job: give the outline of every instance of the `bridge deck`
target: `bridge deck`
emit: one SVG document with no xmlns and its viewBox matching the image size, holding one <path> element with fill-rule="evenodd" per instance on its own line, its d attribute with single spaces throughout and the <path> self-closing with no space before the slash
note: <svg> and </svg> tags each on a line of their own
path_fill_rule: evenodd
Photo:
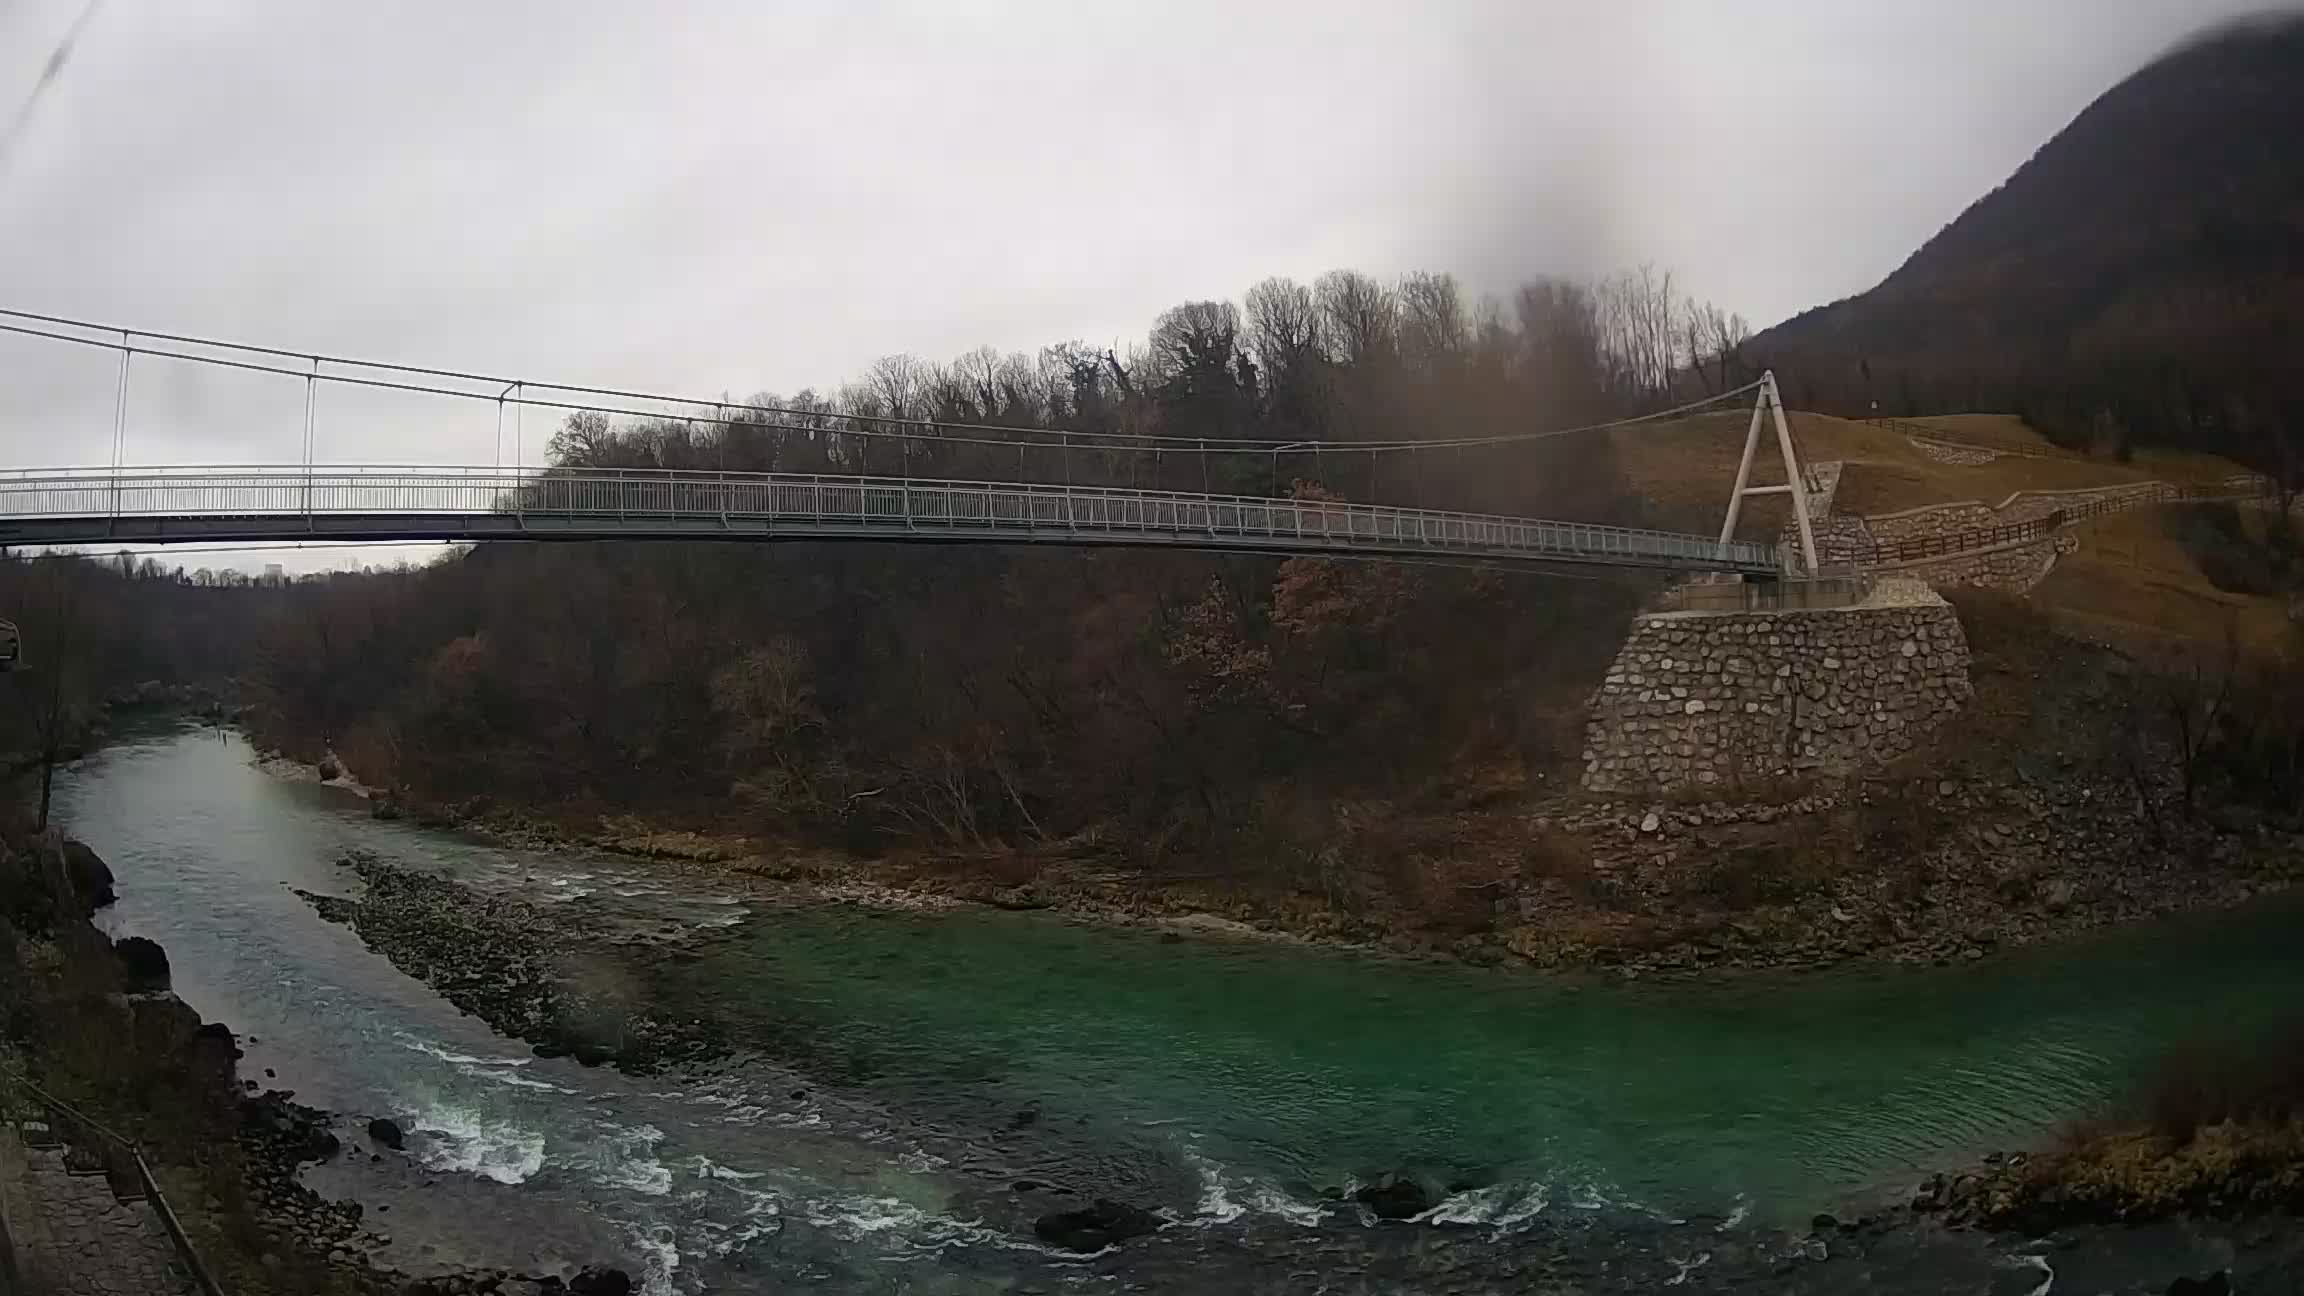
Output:
<svg viewBox="0 0 2304 1296">
<path fill-rule="evenodd" d="M 633 470 L 266 466 L 231 468 L 45 470 L 0 477 L 0 545 L 339 540 L 799 539 L 1156 546 L 1255 552 L 1424 556 L 1768 574 L 1783 567 L 1775 546 L 1661 531 L 1340 502 L 1209 495 L 1118 488 L 866 477 Z"/>
</svg>

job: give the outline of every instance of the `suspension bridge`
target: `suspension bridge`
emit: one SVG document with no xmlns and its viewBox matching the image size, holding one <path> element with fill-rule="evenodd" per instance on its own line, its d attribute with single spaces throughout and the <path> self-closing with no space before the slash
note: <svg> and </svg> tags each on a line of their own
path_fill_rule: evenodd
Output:
<svg viewBox="0 0 2304 1296">
<path fill-rule="evenodd" d="M 439 541 L 798 540 L 1156 547 L 1236 552 L 1633 568 L 1778 576 L 1814 571 L 1814 550 L 1734 539 L 1735 516 L 1747 494 L 1789 493 L 1808 540 L 1800 478 L 1772 376 L 1693 406 L 1611 424 L 1502 437 L 1354 443 L 1147 436 L 963 424 L 705 401 L 315 355 L 0 310 L 0 335 L 116 354 L 112 464 L 0 472 L 0 546 L 37 546 Z M 1590 434 L 1751 396 L 1752 422 L 1726 525 L 1718 536 L 1334 499 L 1223 493 L 1210 488 L 1212 459 L 1271 459 L 1276 488 L 1281 457 L 1387 456 Z M 331 385 L 495 403 L 499 460 L 506 418 L 533 408 L 709 427 L 770 433 L 810 447 L 843 471 L 804 472 L 554 465 L 333 465 L 315 460 L 317 392 Z M 124 462 L 133 364 L 137 360 L 274 375 L 303 384 L 303 463 L 141 467 Z M 973 449 L 972 467 L 1016 454 L 1015 479 L 983 480 L 913 473 Z M 1788 484 L 1748 486 L 1752 459 L 1773 411 Z M 1202 490 L 1136 485 L 1137 463 L 1148 458 L 1156 480 L 1197 459 Z M 874 445 L 902 471 L 868 473 Z M 1125 458 L 1128 482 L 1094 480 Z"/>
</svg>

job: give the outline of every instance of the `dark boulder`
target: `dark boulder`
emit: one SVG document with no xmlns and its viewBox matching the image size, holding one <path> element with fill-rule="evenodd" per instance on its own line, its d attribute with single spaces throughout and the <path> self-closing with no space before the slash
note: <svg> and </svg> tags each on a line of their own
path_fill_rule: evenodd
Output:
<svg viewBox="0 0 2304 1296">
<path fill-rule="evenodd" d="M 404 1133 L 394 1121 L 383 1118 L 375 1118 L 368 1123 L 367 1130 L 370 1140 L 378 1145 L 395 1150 L 402 1150 L 404 1146 Z"/>
<path fill-rule="evenodd" d="M 319 778 L 323 781 L 331 781 L 340 777 L 343 771 L 338 762 L 332 758 L 324 758 L 317 764 L 317 771 Z"/>
<path fill-rule="evenodd" d="M 1421 1214 L 1434 1205 L 1431 1194 L 1420 1182 L 1407 1176 L 1390 1174 L 1379 1177 L 1374 1183 L 1361 1186 L 1353 1194 L 1354 1199 L 1366 1206 L 1381 1219 L 1405 1220 Z"/>
<path fill-rule="evenodd" d="M 299 1159 L 303 1161 L 324 1162 L 334 1157 L 342 1150 L 341 1140 L 333 1133 L 325 1129 L 314 1127 L 306 1131 L 301 1147 Z"/>
<path fill-rule="evenodd" d="M 66 839 L 62 845 L 62 854 L 66 875 L 73 892 L 90 911 L 115 903 L 114 877 L 106 864 L 91 848 L 76 840 Z"/>
<path fill-rule="evenodd" d="M 568 1282 L 567 1289 L 571 1296 L 629 1296 L 635 1290 L 632 1281 L 624 1271 L 615 1268 L 587 1266 Z"/>
<path fill-rule="evenodd" d="M 2167 1296 L 2230 1296 L 2232 1288 L 2226 1271 L 2218 1271 L 2203 1279 L 2196 1279 L 2186 1276 L 2175 1279 L 2167 1289 Z"/>
<path fill-rule="evenodd" d="M 146 938 L 133 936 L 119 939 L 113 947 L 122 969 L 126 989 L 132 992 L 166 991 L 170 984 L 170 967 L 163 947 Z"/>
<path fill-rule="evenodd" d="M 387 796 L 378 796 L 371 803 L 371 815 L 373 819 L 381 821 L 395 821 L 402 818 L 402 808 L 396 800 Z"/>
<path fill-rule="evenodd" d="M 1051 1245 L 1077 1252 L 1090 1253 L 1132 1238 L 1156 1231 L 1159 1226 L 1158 1218 L 1139 1208 L 1099 1198 L 1088 1208 L 1043 1215 L 1034 1224 L 1035 1235 Z"/>
</svg>

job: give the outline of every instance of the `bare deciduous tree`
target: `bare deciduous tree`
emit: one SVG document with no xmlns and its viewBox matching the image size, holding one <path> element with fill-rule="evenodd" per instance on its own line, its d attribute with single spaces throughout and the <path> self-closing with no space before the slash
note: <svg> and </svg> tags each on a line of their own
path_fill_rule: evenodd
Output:
<svg viewBox="0 0 2304 1296">
<path fill-rule="evenodd" d="M 1322 336 L 1328 355 L 1340 365 L 1355 366 L 1384 363 L 1396 353 L 1399 327 L 1398 303 L 1393 293 L 1372 278 L 1358 272 L 1341 270 L 1325 274 L 1313 285 L 1321 315 Z"/>
<path fill-rule="evenodd" d="M 1669 395 L 1680 364 L 1680 339 L 1677 324 L 1678 304 L 1673 273 L 1645 265 L 1603 280 L 1597 290 L 1604 347 L 1617 374 L 1618 386 L 1634 403 L 1653 405 Z"/>
<path fill-rule="evenodd" d="M 1398 292 L 1401 353 L 1408 362 L 1426 374 L 1438 373 L 1466 355 L 1472 331 L 1459 284 L 1452 275 L 1418 272 L 1403 277 Z"/>
<path fill-rule="evenodd" d="M 1250 289 L 1245 299 L 1248 346 L 1262 370 L 1269 413 L 1290 435 L 1309 436 L 1318 424 L 1324 357 L 1321 350 L 1321 319 L 1313 291 L 1292 280 L 1276 278 L 1262 281 Z"/>
</svg>

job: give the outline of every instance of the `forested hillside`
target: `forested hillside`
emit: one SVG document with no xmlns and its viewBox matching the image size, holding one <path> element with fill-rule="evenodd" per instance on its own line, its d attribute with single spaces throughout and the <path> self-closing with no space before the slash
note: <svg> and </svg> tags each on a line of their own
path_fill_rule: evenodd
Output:
<svg viewBox="0 0 2304 1296">
<path fill-rule="evenodd" d="M 220 698 L 230 695 L 251 647 L 250 631 L 285 606 L 283 585 L 253 582 L 240 574 L 163 568 L 154 560 L 93 559 L 59 555 L 0 554 L 0 616 L 19 627 L 22 654 L 16 671 L 0 675 L 0 761 L 15 760 L 38 750 L 50 732 L 66 747 L 79 747 L 108 700 L 129 698 L 148 684 Z"/>
<path fill-rule="evenodd" d="M 1784 374 L 1793 405 L 1850 415 L 2014 411 L 2069 445 L 2169 444 L 2222 453 L 2295 477 L 2304 460 L 2304 176 L 2304 17 L 2288 16 L 2225 29 L 2169 54 L 2103 95 L 1999 189 L 1984 197 L 1872 292 L 1808 312 L 1757 337 L 1746 354 Z"/>
<path fill-rule="evenodd" d="M 816 834 L 852 845 L 1093 842 L 1154 865 L 1248 834 L 1266 839 L 1254 858 L 1318 873 L 1338 842 L 1377 830 L 1357 802 L 1457 795 L 1489 776 L 1512 781 L 1578 752 L 1580 705 L 1644 588 L 1643 578 L 1574 579 L 1388 565 L 1171 554 L 849 545 L 701 546 L 490 547 L 414 574 L 349 575 L 297 585 L 258 653 L 250 724 L 260 740 L 312 758 L 332 746 L 359 776 L 435 806 L 496 801 L 583 818 L 631 810 L 746 831 Z M 1604 436 L 1567 436 L 1498 448 L 1198 457 L 1172 439 L 1266 438 L 1420 442 L 1558 429 L 1730 387 L 1736 320 L 1673 295 L 1668 277 L 1644 272 L 1593 285 L 1535 283 L 1507 307 L 1466 302 L 1451 278 L 1418 274 L 1390 286 L 1356 274 L 1258 284 L 1241 305 L 1199 301 L 1166 312 L 1128 355 L 1058 345 L 1032 357 L 978 352 L 941 366 L 896 356 L 833 396 L 760 397 L 790 413 L 615 423 L 597 414 L 572 416 L 552 443 L 557 463 L 1008 478 L 1020 473 L 1259 494 L 1322 492 L 1598 520 L 1640 519 Z M 1058 460 L 952 423 L 1071 428 L 1124 436 Z M 886 418 L 933 420 L 928 436 L 874 439 L 860 434 Z"/>
</svg>

